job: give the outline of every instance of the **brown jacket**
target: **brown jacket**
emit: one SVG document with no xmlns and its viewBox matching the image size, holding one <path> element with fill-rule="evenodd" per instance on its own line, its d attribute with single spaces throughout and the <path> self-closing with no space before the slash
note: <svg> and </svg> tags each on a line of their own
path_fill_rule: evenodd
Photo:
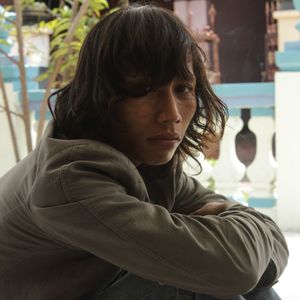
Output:
<svg viewBox="0 0 300 300">
<path fill-rule="evenodd" d="M 288 253 L 286 244 L 280 231 L 273 221 L 253 209 L 236 204 L 217 216 L 194 216 L 188 215 L 206 202 L 223 198 L 201 187 L 198 182 L 182 173 L 168 172 L 168 167 L 143 168 L 139 170 L 121 153 L 107 144 L 89 140 L 66 140 L 53 138 L 53 125 L 49 124 L 44 137 L 36 149 L 4 176 L 0 180 L 0 300 L 87 299 L 98 290 L 109 285 L 123 269 L 150 280 L 217 297 L 229 297 L 247 292 L 257 286 L 269 286 L 275 283 L 286 265 Z"/>
</svg>

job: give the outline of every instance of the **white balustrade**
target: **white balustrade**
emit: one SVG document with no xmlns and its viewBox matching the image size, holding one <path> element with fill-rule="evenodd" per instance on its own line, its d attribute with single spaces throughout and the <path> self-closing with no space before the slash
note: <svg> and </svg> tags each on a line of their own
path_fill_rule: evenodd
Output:
<svg viewBox="0 0 300 300">
<path fill-rule="evenodd" d="M 232 110 L 226 126 L 224 134 L 220 147 L 220 155 L 214 168 L 212 172 L 213 179 L 215 180 L 215 188 L 217 192 L 226 196 L 231 197 L 236 193 L 239 187 L 239 183 L 245 174 L 245 167 L 239 160 L 236 154 L 235 140 L 237 133 L 241 130 L 243 126 L 243 122 L 240 116 L 240 110 Z"/>
<path fill-rule="evenodd" d="M 196 161 L 190 157 L 189 156 L 183 166 L 183 170 L 190 176 L 192 176 L 199 180 L 203 186 L 208 187 L 210 183 L 209 180 L 211 179 L 212 173 L 213 168 L 209 161 L 205 159 L 204 155 L 201 152 L 196 159 L 200 162 L 202 169 L 200 173 L 200 168 Z"/>
<path fill-rule="evenodd" d="M 261 211 L 266 213 L 276 219 L 276 209 L 275 211 L 276 200 L 274 197 L 274 183 L 276 176 L 276 163 L 272 151 L 272 139 L 274 134 L 275 128 L 273 113 L 273 109 L 269 108 L 255 108 L 251 110 L 251 118 L 249 121 L 248 125 L 250 129 L 256 136 L 256 154 L 254 160 L 247 169 L 247 176 L 250 181 L 252 190 L 248 201 L 250 206 L 254 206 Z"/>
<path fill-rule="evenodd" d="M 220 146 L 220 155 L 214 167 L 206 160 L 202 154 L 198 158 L 201 163 L 203 170 L 201 174 L 197 174 L 199 168 L 196 162 L 189 158 L 184 165 L 184 169 L 189 175 L 193 176 L 207 187 L 213 179 L 216 192 L 244 203 L 248 202 L 248 205 L 253 207 L 270 216 L 276 220 L 276 199 L 274 196 L 274 187 L 276 180 L 276 163 L 272 151 L 272 139 L 275 131 L 274 112 L 273 108 L 252 108 L 251 115 L 248 125 L 250 129 L 256 136 L 256 154 L 254 159 L 250 166 L 246 169 L 245 165 L 240 162 L 236 153 L 236 136 L 243 126 L 243 122 L 240 116 L 240 109 L 230 109 L 230 114 Z M 248 181 L 244 181 L 246 173 Z"/>
</svg>

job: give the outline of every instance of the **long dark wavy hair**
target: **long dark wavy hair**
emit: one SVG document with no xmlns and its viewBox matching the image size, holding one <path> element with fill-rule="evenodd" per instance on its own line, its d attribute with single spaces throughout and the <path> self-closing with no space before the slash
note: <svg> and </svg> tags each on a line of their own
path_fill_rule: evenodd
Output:
<svg viewBox="0 0 300 300">
<path fill-rule="evenodd" d="M 205 56 L 192 34 L 184 24 L 170 11 L 150 5 L 134 5 L 110 14 L 100 20 L 88 34 L 82 46 L 75 75 L 72 81 L 65 87 L 57 91 L 49 97 L 48 104 L 51 110 L 51 97 L 56 95 L 56 102 L 52 113 L 56 129 L 70 139 L 85 138 L 108 142 L 111 127 L 116 121 L 113 108 L 116 103 L 128 97 L 142 96 L 169 82 L 176 77 L 184 78 L 190 75 L 187 66 L 188 59 L 192 60 L 193 70 L 196 80 L 196 94 L 197 106 L 196 111 L 183 139 L 175 154 L 177 163 L 188 155 L 194 158 L 198 151 L 203 152 L 211 138 L 215 140 L 222 136 L 228 115 L 226 106 L 214 93 L 208 81 L 204 62 Z M 128 78 L 147 78 L 146 82 L 128 82 Z"/>
</svg>

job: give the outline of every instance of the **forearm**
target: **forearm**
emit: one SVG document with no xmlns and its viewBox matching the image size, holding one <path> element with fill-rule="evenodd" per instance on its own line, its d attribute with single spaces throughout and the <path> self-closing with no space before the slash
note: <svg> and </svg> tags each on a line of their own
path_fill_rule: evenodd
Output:
<svg viewBox="0 0 300 300">
<path fill-rule="evenodd" d="M 270 250 L 271 255 L 269 260 L 261 259 L 260 263 L 264 263 L 265 270 L 260 278 L 258 283 L 256 287 L 261 288 L 266 288 L 271 286 L 276 283 L 286 267 L 289 253 L 286 241 L 283 234 L 279 228 L 273 220 L 267 216 L 258 212 L 255 209 L 241 205 L 237 205 L 228 210 L 238 209 L 245 212 L 262 221 L 260 223 L 260 227 L 258 227 L 254 230 L 252 239 L 254 240 L 256 238 L 254 234 L 263 231 L 268 232 L 268 236 L 271 242 L 272 242 Z M 258 249 L 263 257 L 268 249 L 263 247 Z M 219 215 L 223 217 L 229 213 L 225 211 Z"/>
<path fill-rule="evenodd" d="M 156 247 L 157 253 L 163 253 L 167 248 L 169 252 L 169 257 L 164 256 L 172 265 L 176 270 L 174 279 L 171 272 L 159 280 L 169 285 L 173 285 L 222 298 L 230 297 L 245 293 L 250 290 L 254 289 L 268 265 L 273 255 L 273 238 L 269 230 L 265 226 L 264 221 L 258 213 L 254 211 L 240 211 L 240 207 L 236 206 L 227 211 L 223 216 L 195 216 L 189 217 L 178 214 L 172 214 L 172 220 L 177 227 L 177 234 L 169 237 L 162 237 L 161 242 Z M 175 249 L 178 254 L 170 251 L 170 249 Z M 164 231 L 164 227 L 167 232 L 167 227 L 160 226 Z"/>
<path fill-rule="evenodd" d="M 240 251 L 240 246 L 234 242 L 233 245 L 236 251 L 246 256 L 251 254 L 256 261 L 253 265 L 257 264 L 257 276 L 261 276 L 257 287 L 265 287 L 270 286 L 276 282 L 283 271 L 287 263 L 288 251 L 285 239 L 281 231 L 271 219 L 261 214 L 254 209 L 243 206 L 228 200 L 221 195 L 216 194 L 212 192 L 207 191 L 203 193 L 204 189 L 199 182 L 181 173 L 180 182 L 184 183 L 179 187 L 177 201 L 182 205 L 175 208 L 186 214 L 197 217 L 195 215 L 211 217 L 216 216 L 216 218 L 221 220 L 225 218 L 227 221 L 223 224 L 229 223 L 234 227 L 229 230 L 220 222 L 219 226 L 224 233 L 224 246 L 229 248 L 232 238 L 234 240 L 235 230 L 240 231 L 242 240 L 244 239 L 250 251 L 247 255 L 247 246 L 243 254 Z M 259 252 L 263 253 L 261 257 L 255 258 Z M 269 256 L 264 254 L 270 252 Z M 266 242 L 268 239 L 270 242 Z"/>
<path fill-rule="evenodd" d="M 160 282 L 196 292 L 210 295 L 221 298 L 228 298 L 239 294 L 243 294 L 255 287 L 263 274 L 274 254 L 274 243 L 271 231 L 265 227 L 265 223 L 262 217 L 254 211 L 247 212 L 238 207 L 234 206 L 217 216 L 191 216 L 175 213 L 170 213 L 162 207 L 139 201 L 129 197 L 120 196 L 120 200 L 116 206 L 111 204 L 104 210 L 99 210 L 99 201 L 93 199 L 59 208 L 35 208 L 36 220 L 43 230 L 65 244 L 87 251 L 111 263 L 147 279 Z M 72 214 L 66 218 L 67 212 L 71 210 Z"/>
</svg>

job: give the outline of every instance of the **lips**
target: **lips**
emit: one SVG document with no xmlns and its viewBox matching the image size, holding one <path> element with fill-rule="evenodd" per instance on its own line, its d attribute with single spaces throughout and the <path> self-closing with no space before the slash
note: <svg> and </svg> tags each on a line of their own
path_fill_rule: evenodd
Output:
<svg viewBox="0 0 300 300">
<path fill-rule="evenodd" d="M 160 133 L 154 136 L 148 138 L 148 140 L 152 141 L 153 139 L 153 141 L 157 140 L 176 141 L 180 141 L 181 139 L 179 134 L 171 132 L 164 132 Z"/>
<path fill-rule="evenodd" d="M 160 150 L 158 149 L 165 151 L 174 151 L 174 150 L 179 144 L 181 140 L 180 135 L 176 133 L 170 132 L 163 132 L 149 138 L 148 139 L 150 145 L 155 147 L 155 149 Z"/>
</svg>

